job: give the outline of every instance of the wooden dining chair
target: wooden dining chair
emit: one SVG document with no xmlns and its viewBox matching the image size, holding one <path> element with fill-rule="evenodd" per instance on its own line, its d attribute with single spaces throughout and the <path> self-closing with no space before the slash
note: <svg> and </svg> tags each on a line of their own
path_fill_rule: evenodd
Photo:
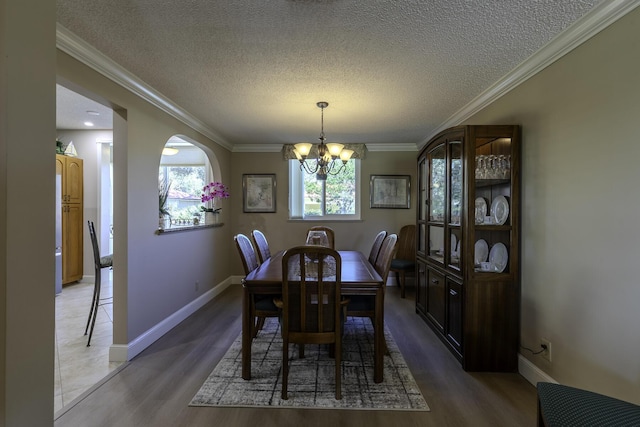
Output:
<svg viewBox="0 0 640 427">
<path fill-rule="evenodd" d="M 251 316 L 253 327 L 252 336 L 255 337 L 264 324 L 266 317 L 275 317 L 279 316 L 279 310 L 273 302 L 273 298 L 280 298 L 280 295 L 254 295 L 250 303 Z M 257 255 L 251 242 L 247 236 L 243 234 L 237 234 L 234 238 L 243 266 L 245 272 L 245 276 L 255 269 L 259 266 Z"/>
<path fill-rule="evenodd" d="M 87 346 L 89 348 L 96 320 L 98 307 L 104 304 L 108 304 L 112 303 L 112 297 L 101 298 L 101 271 L 105 268 L 112 268 L 112 256 L 111 254 L 101 257 L 94 225 L 93 221 L 88 221 L 88 226 L 93 250 L 94 266 L 94 288 L 91 306 L 87 323 L 84 334 L 85 336 L 89 332 Z"/>
<path fill-rule="evenodd" d="M 331 249 L 335 249 L 335 234 L 333 229 L 329 227 L 323 226 L 312 226 L 307 232 L 307 237 L 309 234 L 309 232 L 314 231 L 324 231 L 327 235 L 327 237 L 329 241 L 329 246 Z"/>
<path fill-rule="evenodd" d="M 374 268 L 382 278 L 384 284 L 386 284 L 389 272 L 391 261 L 395 253 L 396 245 L 398 238 L 396 234 L 389 234 L 384 239 L 375 263 Z M 375 296 L 371 295 L 354 295 L 350 297 L 350 301 L 347 307 L 347 316 L 360 317 L 369 317 L 373 321 L 375 313 Z"/>
<path fill-rule="evenodd" d="M 395 258 L 391 261 L 390 271 L 396 272 L 395 273 L 397 285 L 400 286 L 401 298 L 405 298 L 405 285 L 406 273 L 411 273 L 415 271 L 416 243 L 416 230 L 415 225 L 411 224 L 412 225 L 406 225 L 401 228 L 398 241 L 398 247 Z"/>
<path fill-rule="evenodd" d="M 376 303 L 375 296 L 371 295 L 352 295 L 346 307 L 346 316 L 359 317 L 368 317 L 375 328 L 375 311 Z M 374 268 L 382 278 L 383 284 L 386 285 L 391 261 L 395 253 L 397 241 L 397 234 L 389 234 L 384 239 L 379 252 Z M 383 339 L 382 348 L 384 353 L 388 355 L 388 349 Z M 384 305 L 384 293 L 387 286 L 383 286 L 382 301 Z"/>
<path fill-rule="evenodd" d="M 330 344 L 335 361 L 335 399 L 341 399 L 342 308 L 341 289 L 341 258 L 336 250 L 320 246 L 298 246 L 286 251 L 282 259 L 283 283 L 281 330 L 283 341 L 282 366 L 282 399 L 288 399 L 289 343 L 298 344 L 300 358 L 304 355 L 304 344 Z"/>
<path fill-rule="evenodd" d="M 375 238 L 368 258 L 369 262 L 373 265 L 375 265 L 376 260 L 380 251 L 382 244 L 387 234 L 387 232 L 383 230 L 378 233 Z"/>
<path fill-rule="evenodd" d="M 271 257 L 270 249 L 265 235 L 259 230 L 253 230 L 251 234 L 256 250 L 257 256 L 260 264 L 264 263 L 267 259 Z"/>
</svg>

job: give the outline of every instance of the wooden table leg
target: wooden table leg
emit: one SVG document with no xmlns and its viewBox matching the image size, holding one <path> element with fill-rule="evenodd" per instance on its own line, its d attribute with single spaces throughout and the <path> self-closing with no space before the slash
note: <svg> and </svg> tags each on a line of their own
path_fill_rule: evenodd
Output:
<svg viewBox="0 0 640 427">
<path fill-rule="evenodd" d="M 374 382 L 379 383 L 383 381 L 383 361 L 385 345 L 384 344 L 384 293 L 382 288 L 380 288 L 376 291 L 375 306 L 374 344 Z"/>
<path fill-rule="evenodd" d="M 242 324 L 242 378 L 249 381 L 251 378 L 251 355 L 252 333 L 251 299 L 251 295 L 246 286 L 243 286 Z"/>
</svg>

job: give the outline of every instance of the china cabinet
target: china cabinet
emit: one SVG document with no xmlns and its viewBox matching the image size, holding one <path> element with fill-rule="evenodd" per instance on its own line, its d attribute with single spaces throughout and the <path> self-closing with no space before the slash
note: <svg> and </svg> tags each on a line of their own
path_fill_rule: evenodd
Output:
<svg viewBox="0 0 640 427">
<path fill-rule="evenodd" d="M 430 140 L 418 156 L 418 187 L 416 274 L 416 311 L 438 335 L 460 361 L 466 371 L 516 371 L 519 339 L 520 269 L 519 240 L 520 216 L 520 128 L 514 125 L 469 126 L 453 127 L 440 133 Z"/>
<path fill-rule="evenodd" d="M 62 238 L 62 283 L 65 284 L 80 280 L 83 274 L 83 159 L 61 155 L 56 155 L 56 174 L 61 175 L 61 180 Z"/>
</svg>

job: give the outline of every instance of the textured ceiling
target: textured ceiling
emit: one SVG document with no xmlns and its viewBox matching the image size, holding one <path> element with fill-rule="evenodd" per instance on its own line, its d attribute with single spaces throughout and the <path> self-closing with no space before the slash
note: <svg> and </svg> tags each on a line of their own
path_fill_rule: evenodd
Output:
<svg viewBox="0 0 640 427">
<path fill-rule="evenodd" d="M 56 129 L 112 129 L 112 110 L 96 102 L 58 84 L 56 88 L 57 100 L 56 114 L 57 118 Z M 94 124 L 92 126 L 88 126 L 84 124 L 88 121 Z"/>
<path fill-rule="evenodd" d="M 269 144 L 305 141 L 316 142 L 320 129 L 320 113 L 316 101 L 330 102 L 325 114 L 325 132 L 329 141 L 418 144 L 465 105 L 597 5 L 600 0 L 412 0 L 404 1 L 362 0 L 213 0 L 57 0 L 58 22 L 207 125 L 228 144 Z"/>
</svg>

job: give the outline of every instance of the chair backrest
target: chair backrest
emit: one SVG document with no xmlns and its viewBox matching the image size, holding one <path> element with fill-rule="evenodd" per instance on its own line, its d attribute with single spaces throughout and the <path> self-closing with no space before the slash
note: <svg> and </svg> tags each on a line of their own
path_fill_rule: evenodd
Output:
<svg viewBox="0 0 640 427">
<path fill-rule="evenodd" d="M 258 260 L 253 246 L 251 242 L 247 236 L 243 234 L 239 234 L 234 236 L 234 240 L 242 261 L 245 272 L 245 275 L 247 275 L 252 271 L 258 267 Z"/>
<path fill-rule="evenodd" d="M 93 249 L 94 263 L 97 269 L 101 269 L 100 255 L 98 243 L 95 231 L 94 223 L 92 221 L 88 221 L 89 232 Z"/>
<path fill-rule="evenodd" d="M 379 232 L 376 236 L 372 246 L 368 260 L 374 266 L 377 258 L 384 239 L 386 238 L 387 232 L 383 230 Z"/>
<path fill-rule="evenodd" d="M 329 242 L 330 247 L 331 249 L 335 249 L 335 234 L 333 229 L 329 227 L 323 226 L 313 226 L 308 230 L 307 235 L 308 237 L 309 232 L 312 231 L 325 231 L 327 235 Z"/>
<path fill-rule="evenodd" d="M 382 278 L 384 283 L 386 283 L 392 259 L 396 253 L 398 237 L 396 234 L 389 234 L 384 240 L 374 266 L 375 269 Z"/>
<path fill-rule="evenodd" d="M 282 260 L 283 282 L 282 333 L 288 335 L 292 342 L 306 341 L 309 335 L 316 335 L 318 341 L 326 342 L 332 336 L 335 340 L 335 332 L 340 330 L 341 308 L 341 258 L 336 250 L 320 246 L 298 246 L 285 251 Z"/>
<path fill-rule="evenodd" d="M 406 225 L 401 228 L 398 239 L 398 248 L 396 254 L 396 258 L 399 259 L 411 260 L 411 261 L 415 260 L 416 252 L 416 229 L 414 224 L 409 224 L 411 225 Z"/>
<path fill-rule="evenodd" d="M 261 264 L 271 257 L 269 246 L 265 235 L 259 230 L 253 230 L 251 235 L 255 246 L 257 255 L 260 263 Z"/>
</svg>

